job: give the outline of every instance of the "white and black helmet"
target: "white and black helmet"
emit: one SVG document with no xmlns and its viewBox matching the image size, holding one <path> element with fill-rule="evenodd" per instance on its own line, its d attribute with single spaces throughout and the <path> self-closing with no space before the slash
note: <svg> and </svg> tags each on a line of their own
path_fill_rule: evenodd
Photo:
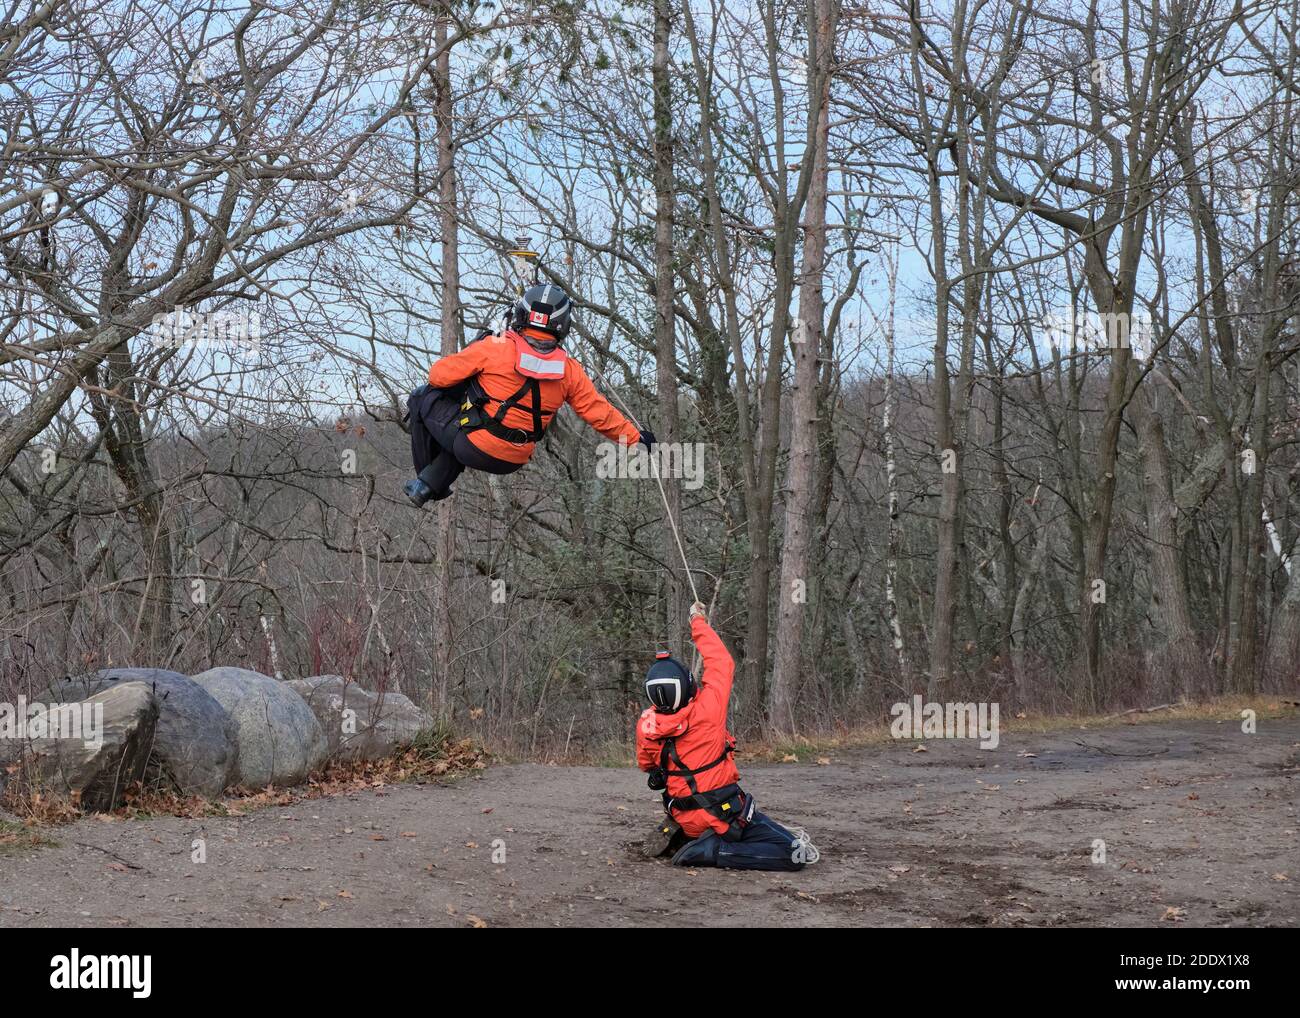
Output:
<svg viewBox="0 0 1300 1018">
<path fill-rule="evenodd" d="M 695 697 L 696 683 L 691 673 L 682 663 L 671 657 L 667 651 L 660 651 L 656 656 L 656 660 L 649 669 L 645 679 L 645 690 L 651 704 L 659 713 L 672 713 L 688 704 Z"/>
<path fill-rule="evenodd" d="M 563 288 L 550 284 L 534 284 L 526 289 L 515 302 L 510 312 L 511 328 L 519 333 L 525 328 L 539 329 L 548 332 L 562 343 L 571 328 L 573 303 Z"/>
</svg>

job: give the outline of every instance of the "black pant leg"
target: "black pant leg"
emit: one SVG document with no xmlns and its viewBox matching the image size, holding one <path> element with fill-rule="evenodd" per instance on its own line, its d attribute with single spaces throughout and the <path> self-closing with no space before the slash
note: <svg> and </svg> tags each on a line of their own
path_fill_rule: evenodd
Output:
<svg viewBox="0 0 1300 1018">
<path fill-rule="evenodd" d="M 409 423 L 413 468 L 417 474 L 424 470 L 443 450 L 429 428 L 426 418 L 429 408 L 436 397 L 436 391 L 426 385 L 414 391 L 408 399 Z"/>
<path fill-rule="evenodd" d="M 449 494 L 452 485 L 466 467 L 495 474 L 513 473 L 523 465 L 500 460 L 480 451 L 460 428 L 462 397 L 458 394 L 435 391 L 435 395 L 422 406 L 422 425 L 431 446 L 435 451 L 420 471 L 420 476 L 439 499 Z"/>
<path fill-rule="evenodd" d="M 716 857 L 716 865 L 721 868 L 761 870 L 796 871 L 803 869 L 805 864 L 802 858 L 796 852 L 796 840 L 792 833 L 763 814 L 756 812 L 740 840 L 731 842 L 721 838 Z"/>
<path fill-rule="evenodd" d="M 472 469 L 500 475 L 513 473 L 522 467 L 524 463 L 515 463 L 498 459 L 481 451 L 464 432 L 459 432 L 453 436 L 451 448 L 457 459 Z"/>
<path fill-rule="evenodd" d="M 432 490 L 434 499 L 444 498 L 451 494 L 451 486 L 466 467 L 449 451 L 444 450 L 418 475 Z"/>
<path fill-rule="evenodd" d="M 419 476 L 432 490 L 435 498 L 446 498 L 451 492 L 451 487 L 464 469 L 464 465 L 456 456 L 453 450 L 455 440 L 459 434 L 458 419 L 462 401 L 458 393 L 434 390 L 422 407 L 423 426 L 436 453 L 427 461 L 427 465 L 419 471 Z"/>
</svg>

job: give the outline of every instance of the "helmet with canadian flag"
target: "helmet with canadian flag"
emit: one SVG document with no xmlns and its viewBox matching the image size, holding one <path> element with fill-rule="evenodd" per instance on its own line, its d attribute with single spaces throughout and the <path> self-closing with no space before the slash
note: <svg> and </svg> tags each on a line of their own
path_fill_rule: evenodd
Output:
<svg viewBox="0 0 1300 1018">
<path fill-rule="evenodd" d="M 521 334 L 527 329 L 541 330 L 555 337 L 557 342 L 562 342 L 569 332 L 572 319 L 572 300 L 562 288 L 551 284 L 534 284 L 526 289 L 515 302 L 511 310 L 511 328 Z"/>
<path fill-rule="evenodd" d="M 645 688 L 648 699 L 656 711 L 663 713 L 672 713 L 688 704 L 695 697 L 696 683 L 689 670 L 666 651 L 659 651 L 656 656 L 656 660 L 649 669 L 645 679 Z"/>
</svg>

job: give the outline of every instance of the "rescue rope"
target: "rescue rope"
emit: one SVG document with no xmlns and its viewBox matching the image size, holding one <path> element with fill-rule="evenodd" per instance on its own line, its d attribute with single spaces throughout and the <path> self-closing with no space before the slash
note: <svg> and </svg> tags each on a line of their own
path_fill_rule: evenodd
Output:
<svg viewBox="0 0 1300 1018">
<path fill-rule="evenodd" d="M 652 471 L 658 486 L 664 506 L 666 516 L 682 560 L 687 580 L 691 590 L 693 602 L 701 602 L 698 593 L 677 524 L 672 513 L 653 450 L 649 448 L 648 452 Z M 621 397 L 616 389 L 598 368 L 593 365 L 593 369 L 606 391 L 610 393 L 629 420 L 640 431 L 644 431 L 636 417 Z"/>
</svg>

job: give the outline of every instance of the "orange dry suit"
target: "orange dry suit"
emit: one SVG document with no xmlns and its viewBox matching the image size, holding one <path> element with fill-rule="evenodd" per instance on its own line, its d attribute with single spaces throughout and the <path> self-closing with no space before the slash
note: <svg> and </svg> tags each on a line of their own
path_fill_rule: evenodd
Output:
<svg viewBox="0 0 1300 1018">
<path fill-rule="evenodd" d="M 692 839 L 711 829 L 724 837 L 734 832 L 734 824 L 749 819 L 741 815 L 752 810 L 752 800 L 739 789 L 739 773 L 731 756 L 735 743 L 726 726 L 729 700 L 734 679 L 735 663 L 719 636 L 700 615 L 691 619 L 692 637 L 702 657 L 703 671 L 699 689 L 691 702 L 670 714 L 647 707 L 637 725 L 637 762 L 641 770 L 648 772 L 661 766 L 668 777 L 664 793 L 665 808 Z"/>
<path fill-rule="evenodd" d="M 429 385 L 444 390 L 469 382 L 465 415 L 460 420 L 470 442 L 484 454 L 504 462 L 522 464 L 529 460 L 537 443 L 560 406 L 567 402 L 582 419 L 607 438 L 632 444 L 638 441 L 640 431 L 600 395 L 582 367 L 559 347 L 545 354 L 530 345 L 524 336 L 508 329 L 499 335 L 485 335 L 458 352 L 438 359 L 429 370 Z M 548 333 L 539 332 L 537 337 L 554 340 Z"/>
</svg>

